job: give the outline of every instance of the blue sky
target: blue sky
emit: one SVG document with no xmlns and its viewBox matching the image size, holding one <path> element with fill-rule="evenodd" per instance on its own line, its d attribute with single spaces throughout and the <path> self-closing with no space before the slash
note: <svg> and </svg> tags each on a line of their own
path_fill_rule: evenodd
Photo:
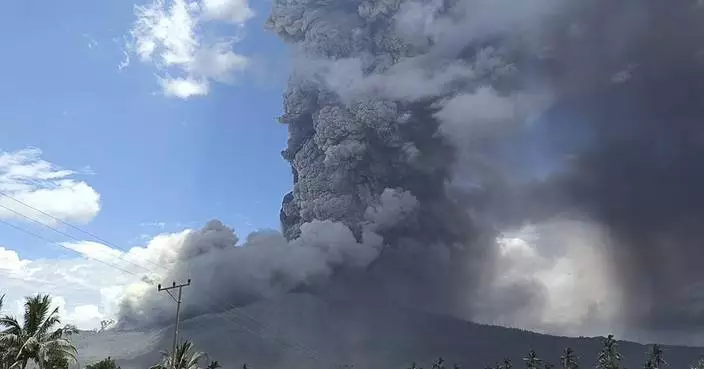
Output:
<svg viewBox="0 0 704 369">
<path fill-rule="evenodd" d="M 3 127 L 0 143 L 1 151 L 12 152 L 29 147 L 42 149 L 41 158 L 63 168 L 78 170 L 89 167 L 94 174 L 78 176 L 101 194 L 100 211 L 84 228 L 117 244 L 134 245 L 141 235 L 199 226 L 210 218 L 218 218 L 245 234 L 255 228 L 278 226 L 278 210 L 282 196 L 291 186 L 290 171 L 279 154 L 286 141 L 286 128 L 275 121 L 281 110 L 281 98 L 286 76 L 283 44 L 262 26 L 271 3 L 261 1 L 250 4 L 256 15 L 244 25 L 217 24 L 217 32 L 243 35 L 232 49 L 258 63 L 234 76 L 234 84 L 213 83 L 207 96 L 194 96 L 186 100 L 162 94 L 155 74 L 161 73 L 152 63 L 142 63 L 129 49 L 129 33 L 135 19 L 135 3 L 114 0 L 97 2 L 90 0 L 50 3 L 32 0 L 7 3 L 0 18 L 0 39 L 10 57 L 0 59 L 5 82 L 0 87 L 0 99 L 5 102 L 0 121 Z M 23 258 L 56 257 L 68 251 L 47 247 L 41 241 L 0 224 L 0 244 L 14 248 Z M 121 70 L 117 68 L 130 51 L 130 65 Z M 53 239 L 62 240 L 61 236 L 47 232 Z M 163 223 L 165 227 L 150 225 L 146 223 Z"/>
<path fill-rule="evenodd" d="M 97 235 L 123 250 L 136 247 L 132 253 L 121 254 L 136 260 L 151 252 L 155 258 L 179 247 L 188 229 L 196 229 L 215 217 L 234 228 L 241 237 L 258 228 L 277 228 L 281 197 L 292 187 L 289 165 L 279 156 L 287 137 L 286 127 L 278 123 L 288 70 L 287 52 L 282 42 L 263 27 L 271 3 L 267 1 L 225 0 L 152 0 L 133 3 L 125 0 L 49 2 L 31 0 L 7 2 L 0 13 L 0 42 L 6 51 L 0 62 L 1 83 L 0 191 Z M 136 278 L 91 260 L 122 253 L 91 241 L 91 237 L 59 223 L 6 197 L 0 197 L 0 220 L 70 248 L 74 252 L 0 223 L 0 293 L 7 293 L 6 309 L 19 314 L 24 295 L 51 292 L 67 320 L 84 328 L 96 328 L 100 319 L 114 317 L 120 295 Z M 17 215 L 29 216 L 73 236 L 68 238 Z"/>
</svg>

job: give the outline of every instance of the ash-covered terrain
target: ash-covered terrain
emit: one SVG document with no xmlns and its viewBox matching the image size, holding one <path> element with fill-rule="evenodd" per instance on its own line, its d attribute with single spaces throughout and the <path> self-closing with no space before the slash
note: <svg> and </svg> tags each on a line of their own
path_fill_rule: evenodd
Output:
<svg viewBox="0 0 704 369">
<path fill-rule="evenodd" d="M 476 324 L 444 316 L 435 315 L 394 307 L 335 300 L 324 300 L 309 294 L 286 294 L 270 301 L 256 303 L 233 312 L 210 313 L 183 321 L 182 335 L 192 340 L 198 348 L 207 352 L 211 360 L 217 360 L 226 368 L 237 368 L 246 363 L 251 368 L 273 369 L 310 368 L 330 369 L 350 365 L 360 369 L 406 369 L 414 361 L 426 367 L 441 355 L 449 363 L 463 364 L 462 368 L 486 368 L 510 357 L 518 367 L 530 348 L 535 349 L 543 359 L 557 365 L 562 351 L 565 347 L 572 347 L 579 356 L 582 367 L 593 367 L 604 338 L 571 338 L 543 335 L 516 329 Z M 122 331 L 112 329 L 99 333 L 83 332 L 73 338 L 80 354 L 81 366 L 111 356 L 124 369 L 143 369 L 160 360 L 160 352 L 171 345 L 173 326 L 168 327 Z M 687 368 L 704 354 L 704 348 L 664 346 L 665 357 L 671 368 Z M 625 355 L 624 366 L 630 368 L 643 366 L 648 347 L 638 344 L 619 341 L 619 350 Z"/>
</svg>

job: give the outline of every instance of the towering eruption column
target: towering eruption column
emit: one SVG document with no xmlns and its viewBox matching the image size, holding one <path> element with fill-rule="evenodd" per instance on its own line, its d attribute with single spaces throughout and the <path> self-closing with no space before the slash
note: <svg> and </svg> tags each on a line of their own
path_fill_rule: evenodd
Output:
<svg viewBox="0 0 704 369">
<path fill-rule="evenodd" d="M 428 294 L 428 300 L 446 310 L 467 309 L 455 305 L 459 288 L 463 297 L 479 283 L 478 277 L 494 253 L 482 239 L 494 239 L 491 227 L 480 227 L 470 218 L 471 206 L 447 195 L 447 186 L 457 165 L 458 151 L 441 127 L 444 120 L 456 122 L 458 115 L 471 119 L 511 121 L 515 119 L 512 101 L 508 95 L 519 86 L 516 64 L 504 62 L 514 55 L 506 48 L 491 46 L 488 40 L 521 22 L 536 19 L 528 10 L 505 15 L 507 19 L 483 24 L 480 13 L 476 19 L 470 11 L 474 1 L 326 1 L 280 0 L 275 3 L 267 25 L 294 48 L 296 61 L 284 100 L 284 113 L 279 120 L 289 126 L 288 147 L 281 153 L 291 164 L 295 188 L 282 199 L 281 222 L 285 237 L 290 240 L 299 236 L 301 224 L 315 220 L 331 220 L 345 223 L 358 237 L 369 223 L 384 239 L 386 248 L 370 274 L 386 288 L 400 299 L 415 300 L 419 294 Z M 471 173 L 472 186 L 481 187 L 489 173 L 478 152 L 488 149 L 469 138 L 462 149 L 463 171 Z M 483 96 L 489 104 L 499 103 L 498 116 L 486 116 L 475 103 L 472 115 L 457 110 L 458 106 L 464 109 L 462 99 L 476 95 Z M 492 12 L 506 7 L 480 1 L 477 9 Z M 385 208 L 403 209 L 389 212 Z"/>
</svg>

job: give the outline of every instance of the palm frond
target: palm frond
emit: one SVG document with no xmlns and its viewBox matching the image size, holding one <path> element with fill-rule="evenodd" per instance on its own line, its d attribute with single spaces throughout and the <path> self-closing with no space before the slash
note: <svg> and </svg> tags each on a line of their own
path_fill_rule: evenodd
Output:
<svg viewBox="0 0 704 369">
<path fill-rule="evenodd" d="M 22 330 L 22 326 L 19 323 L 15 317 L 10 316 L 6 315 L 7 316 L 0 317 L 0 326 L 6 327 L 8 331 L 9 330 Z"/>
<path fill-rule="evenodd" d="M 40 359 L 46 361 L 52 356 L 69 361 L 73 363 L 77 362 L 78 352 L 69 340 L 63 339 L 56 339 L 58 340 L 47 341 L 40 344 L 38 349 Z"/>
<path fill-rule="evenodd" d="M 31 334 L 36 333 L 40 328 L 42 324 L 49 315 L 50 317 L 49 310 L 51 307 L 51 298 L 47 295 L 38 294 L 27 298 L 25 302 L 24 323 L 24 328 Z"/>
<path fill-rule="evenodd" d="M 37 334 L 41 335 L 45 335 L 54 327 L 62 323 L 58 314 L 58 307 L 53 310 L 49 316 L 45 318 L 41 324 L 37 329 Z"/>
</svg>

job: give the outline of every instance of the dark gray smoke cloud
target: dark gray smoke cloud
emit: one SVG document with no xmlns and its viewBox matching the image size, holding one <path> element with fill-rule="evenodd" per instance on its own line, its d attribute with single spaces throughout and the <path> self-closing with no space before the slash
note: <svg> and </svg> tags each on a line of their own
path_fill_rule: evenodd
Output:
<svg viewBox="0 0 704 369">
<path fill-rule="evenodd" d="M 542 217 L 561 212 L 582 213 L 605 227 L 613 244 L 609 254 L 625 297 L 623 309 L 628 326 L 635 331 L 671 332 L 700 330 L 704 322 L 702 298 L 704 275 L 697 265 L 704 255 L 701 233 L 704 211 L 701 192 L 704 140 L 700 121 L 704 116 L 701 104 L 704 94 L 702 54 L 702 2 L 683 1 L 667 2 L 647 1 L 609 4 L 598 2 L 580 13 L 580 35 L 577 42 L 565 42 L 556 58 L 562 65 L 556 84 L 560 89 L 560 99 L 538 124 L 543 146 L 550 151 L 559 170 L 527 192 L 537 200 L 525 216 Z"/>
<path fill-rule="evenodd" d="M 291 163 L 294 187 L 284 198 L 281 213 L 282 232 L 255 233 L 240 245 L 231 230 L 216 221 L 182 239 L 171 278 L 199 275 L 202 285 L 188 293 L 217 292 L 229 307 L 302 287 L 334 298 L 379 299 L 469 319 L 568 334 L 620 333 L 628 337 L 676 337 L 670 333 L 699 327 L 704 322 L 700 235 L 704 218 L 702 163 L 704 76 L 702 69 L 704 5 L 697 1 L 597 1 L 571 2 L 546 0 L 275 0 L 267 25 L 294 49 L 294 64 L 280 121 L 289 127 L 289 140 L 282 156 Z M 143 295 L 124 299 L 121 321 L 140 323 L 170 316 L 163 297 Z M 195 305 L 186 307 L 187 314 L 201 313 Z"/>
<path fill-rule="evenodd" d="M 620 318 L 628 317 L 624 329 L 634 331 L 697 327 L 702 321 L 699 261 L 704 252 L 699 235 L 704 207 L 700 200 L 702 136 L 702 58 L 704 7 L 697 1 L 599 1 L 587 2 L 447 0 L 331 1 L 277 0 L 267 25 L 295 48 L 298 56 L 285 98 L 283 122 L 289 125 L 289 144 L 283 155 L 293 165 L 294 190 L 284 198 L 281 217 L 286 238 L 297 238 L 300 225 L 315 219 L 333 219 L 357 230 L 368 205 L 388 187 L 408 190 L 420 201 L 416 226 L 384 233 L 389 248 L 364 276 L 376 282 L 358 282 L 358 291 L 385 289 L 383 294 L 407 301 L 428 300 L 431 309 L 488 320 L 509 318 L 511 324 L 532 326 L 549 303 L 547 285 L 529 277 L 498 289 L 496 271 L 500 257 L 494 237 L 501 231 L 566 217 L 594 225 L 609 236 L 603 258 L 614 276 L 604 287 L 624 292 Z M 589 325 L 599 314 L 593 307 L 577 324 Z"/>
</svg>

